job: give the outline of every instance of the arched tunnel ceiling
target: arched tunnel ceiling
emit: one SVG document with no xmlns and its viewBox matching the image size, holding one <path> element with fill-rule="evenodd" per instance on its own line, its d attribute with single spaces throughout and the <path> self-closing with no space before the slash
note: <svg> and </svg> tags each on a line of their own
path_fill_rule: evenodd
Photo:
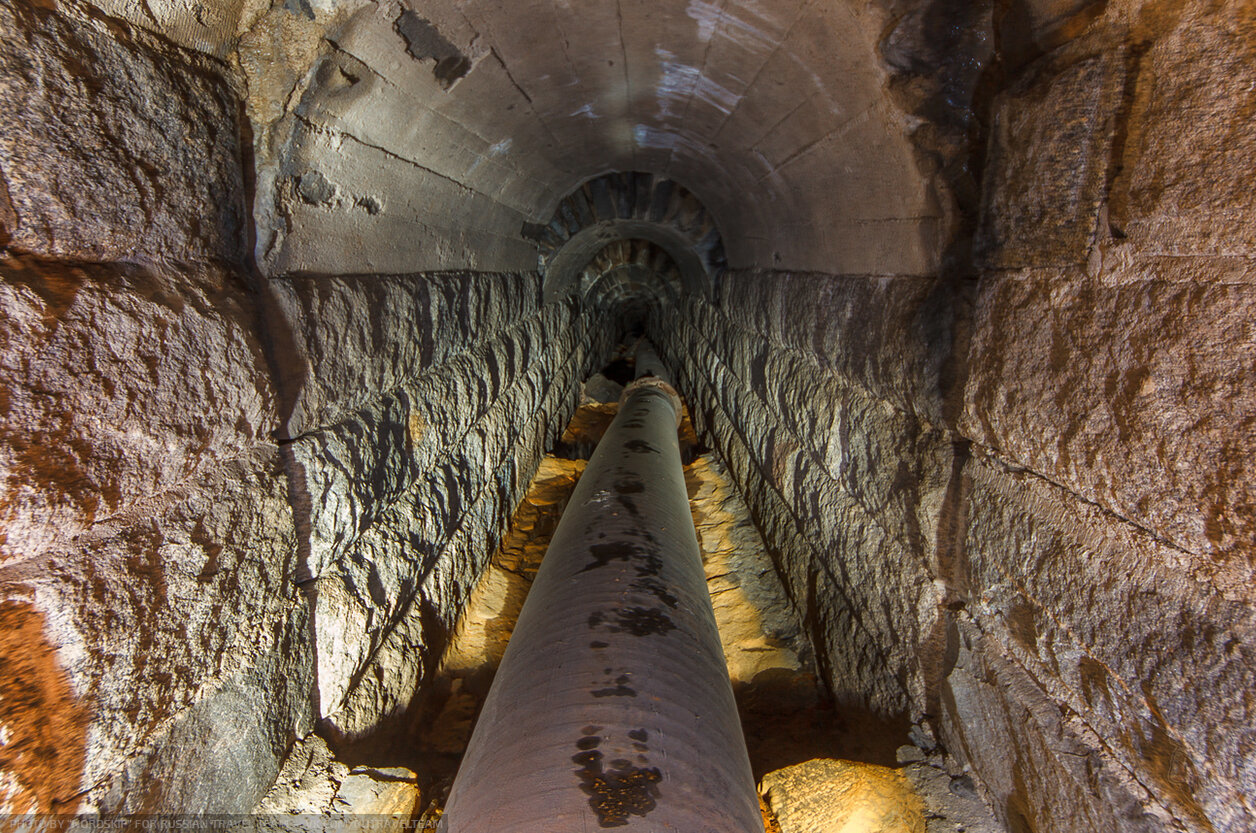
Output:
<svg viewBox="0 0 1256 833">
<path fill-rule="evenodd" d="M 604 172 L 641 170 L 669 176 L 697 193 L 721 226 L 730 265 L 844 273 L 919 274 L 934 269 L 943 222 L 906 138 L 910 120 L 890 103 L 876 44 L 890 17 L 874 5 L 804 0 L 571 0 L 338 3 L 291 0 L 269 9 L 244 1 L 220 3 L 201 22 L 179 18 L 178 4 L 149 0 L 146 6 L 169 14 L 128 12 L 137 22 L 237 63 L 246 82 L 256 141 L 258 260 L 270 273 L 406 272 L 446 268 L 535 269 L 536 248 L 519 234 L 524 222 L 546 222 L 563 194 Z M 131 4 L 100 0 L 106 10 L 124 14 Z"/>
</svg>

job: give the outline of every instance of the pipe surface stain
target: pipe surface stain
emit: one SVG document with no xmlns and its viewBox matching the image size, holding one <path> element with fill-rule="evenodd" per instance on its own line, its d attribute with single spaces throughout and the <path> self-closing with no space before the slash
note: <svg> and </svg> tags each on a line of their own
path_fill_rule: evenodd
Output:
<svg viewBox="0 0 1256 833">
<path fill-rule="evenodd" d="M 628 696 L 626 697 L 637 697 L 637 690 L 622 684 L 616 686 L 592 690 L 591 695 L 596 698 Z"/>
<path fill-rule="evenodd" d="M 582 791 L 589 796 L 589 805 L 597 817 L 599 828 L 621 827 L 628 824 L 630 815 L 645 816 L 656 808 L 659 795 L 658 783 L 662 780 L 660 770 L 652 767 L 639 767 L 624 758 L 611 761 L 611 769 L 605 769 L 602 762 L 603 754 L 597 751 L 580 751 L 570 759 L 581 768 L 575 771 Z"/>
<path fill-rule="evenodd" d="M 621 629 L 634 636 L 663 635 L 672 630 L 676 627 L 669 617 L 661 610 L 650 608 L 633 607 L 621 610 L 618 615 L 617 621 Z"/>
<path fill-rule="evenodd" d="M 646 441 L 641 439 L 634 439 L 624 443 L 624 448 L 635 453 L 661 453 L 657 448 Z"/>
<path fill-rule="evenodd" d="M 630 584 L 631 589 L 649 593 L 672 609 L 676 609 L 678 602 L 677 597 L 668 591 L 664 583 L 654 578 L 644 577 L 638 579 Z"/>
</svg>

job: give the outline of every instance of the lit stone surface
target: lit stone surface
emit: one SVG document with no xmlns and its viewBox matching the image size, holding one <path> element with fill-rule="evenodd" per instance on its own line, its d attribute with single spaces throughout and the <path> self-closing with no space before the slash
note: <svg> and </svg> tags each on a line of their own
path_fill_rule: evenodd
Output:
<svg viewBox="0 0 1256 833">
<path fill-rule="evenodd" d="M 779 824 L 781 833 L 925 833 L 924 806 L 908 779 L 895 770 L 873 765 L 833 759 L 815 759 L 769 773 L 762 780 L 760 789 Z"/>
<path fill-rule="evenodd" d="M 358 451 L 341 455 L 331 445 L 298 462 L 309 484 L 331 478 L 347 487 L 388 482 L 368 468 L 344 470 L 344 464 L 377 461 L 375 471 L 399 471 L 405 479 L 390 493 L 370 493 L 347 500 L 344 545 L 334 550 L 318 550 L 318 541 L 336 540 L 330 533 L 319 536 L 330 501 L 311 500 L 310 575 L 320 575 L 314 591 L 314 626 L 320 714 L 345 741 L 379 729 L 380 720 L 398 718 L 437 658 L 426 645 L 441 643 L 487 559 L 486 544 L 494 547 L 545 448 L 556 440 L 555 419 L 575 406 L 574 393 L 592 355 L 580 326 L 553 332 L 546 348 L 512 386 L 498 392 L 491 380 L 498 374 L 507 381 L 505 356 L 523 357 L 528 351 L 507 338 L 492 352 L 451 363 L 448 370 L 436 370 L 433 391 L 410 401 L 445 411 L 428 422 L 435 435 L 415 442 L 406 438 L 402 420 L 387 420 L 401 435 L 398 445 L 368 442 L 379 433 L 353 430 L 353 423 L 340 435 L 347 443 L 362 443 Z"/>
<path fill-rule="evenodd" d="M 1239 0 L 805 3 L 794 1 L 559 3 L 263 0 L 12 0 L 0 10 L 0 604 L 43 659 L 40 695 L 84 718 L 57 729 L 0 702 L 4 800 L 66 801 L 97 812 L 244 812 L 267 791 L 291 747 L 315 726 L 346 748 L 401 736 L 466 603 L 546 452 L 587 446 L 604 413 L 561 440 L 584 380 L 640 315 L 674 368 L 700 438 L 718 454 L 801 623 L 797 639 L 770 625 L 778 608 L 755 590 L 763 572 L 729 489 L 701 477 L 720 597 L 751 599 L 728 610 L 739 677 L 811 667 L 842 709 L 937 739 L 1009 830 L 1244 831 L 1253 829 L 1253 440 L 1253 47 L 1250 4 Z M 585 299 L 546 296 L 534 241 L 579 233 L 599 199 L 562 200 L 593 177 L 635 170 L 681 183 L 701 200 L 656 221 L 674 231 L 699 216 L 718 226 L 732 271 L 711 275 L 711 294 L 652 295 L 658 286 L 627 267 Z M 13 749 L 45 729 L 63 741 L 50 768 Z M 449 708 L 445 750 L 474 707 L 471 682 Z"/>
<path fill-rule="evenodd" d="M 815 696 L 813 673 L 794 608 L 790 605 L 760 538 L 722 463 L 706 454 L 685 468 L 686 480 L 716 621 L 735 693 L 747 686 L 774 684 L 795 689 L 794 696 L 806 702 Z"/>
<path fill-rule="evenodd" d="M 309 614 L 290 577 L 295 538 L 284 473 L 271 434 L 277 426 L 276 395 L 251 279 L 241 272 L 246 214 L 235 94 L 216 63 L 68 7 L 60 14 L 32 3 L 1 8 L 4 124 L 0 161 L 4 182 L 0 352 L 0 483 L 4 533 L 0 562 L 0 595 L 36 616 L 68 689 L 67 714 L 87 714 L 81 737 L 60 736 L 64 766 L 55 777 L 5 765 L 5 784 L 36 794 L 44 810 L 55 806 L 102 812 L 227 812 L 247 809 L 270 786 L 292 733 L 311 729 Z M 22 738 L 33 725 L 4 706 L 8 736 Z"/>
<path fill-rule="evenodd" d="M 364 766 L 350 767 L 336 759 L 324 741 L 315 734 L 296 742 L 268 794 L 253 810 L 253 823 L 262 830 L 288 830 L 329 831 L 346 827 L 371 833 L 392 833 L 406 830 L 420 797 L 415 781 L 415 773 L 402 767 L 377 768 Z"/>
<path fill-rule="evenodd" d="M 838 699 L 887 714 L 905 714 L 924 697 L 937 611 L 940 592 L 929 571 L 936 550 L 931 545 L 949 469 L 949 446 L 925 424 L 873 394 L 876 374 L 889 378 L 888 370 L 849 359 L 844 341 L 852 337 L 834 328 L 834 341 L 826 343 L 825 364 L 857 368 L 864 376 L 852 385 L 842 373 L 829 370 L 814 356 L 781 344 L 786 321 L 793 327 L 825 317 L 814 305 L 828 300 L 840 314 L 850 295 L 865 290 L 842 284 L 837 292 L 818 290 L 800 316 L 788 311 L 774 280 L 734 273 L 725 280 L 725 293 L 740 300 L 751 294 L 767 303 L 747 303 L 727 312 L 698 300 L 658 323 L 654 339 L 681 370 L 680 383 L 691 400 L 698 430 L 709 432 L 777 556 L 790 596 L 806 610 L 816 652 Z M 880 307 L 885 313 L 911 322 L 928 294 L 913 291 L 914 302 Z M 863 339 L 896 337 L 897 327 L 872 325 L 863 329 Z M 881 361 L 902 354 L 867 351 Z M 692 356 L 688 368 L 677 360 L 680 355 Z M 917 366 L 928 366 L 927 357 L 913 358 Z M 883 673 L 886 665 L 899 669 L 891 676 Z"/>
<path fill-rule="evenodd" d="M 441 672 L 454 676 L 469 675 L 485 667 L 495 667 L 499 663 L 529 587 L 546 549 L 550 537 L 585 466 L 585 460 L 569 460 L 547 456 L 541 462 L 524 497 L 511 520 L 510 531 L 469 597 L 442 661 Z"/>
<path fill-rule="evenodd" d="M 961 428 L 973 439 L 1135 525 L 1148 529 L 1183 551 L 1198 556 L 1199 569 L 1211 572 L 1229 589 L 1250 583 L 1252 564 L 1244 555 L 1256 539 L 1256 486 L 1244 473 L 1256 453 L 1256 433 L 1233 428 L 1251 424 L 1256 400 L 1244 370 L 1256 366 L 1256 343 L 1246 339 L 1256 301 L 1256 284 L 1165 279 L 1156 270 L 1136 266 L 1107 273 L 1099 283 L 1072 269 L 1059 274 L 1036 271 L 994 276 L 983 282 L 976 301 L 976 323 Z M 1100 353 L 1092 347 L 1102 339 L 1109 345 Z"/>
<path fill-rule="evenodd" d="M 220 77 L 220 64 L 198 55 L 179 52 L 160 39 L 138 33 L 122 37 L 106 23 L 71 5 L 61 14 L 37 3 L 14 3 L 0 7 L 0 182 L 0 239 L 19 252 L 92 261 L 151 259 L 179 261 L 220 258 L 236 263 L 242 259 L 248 215 L 244 198 L 236 98 L 231 85 Z"/>
</svg>

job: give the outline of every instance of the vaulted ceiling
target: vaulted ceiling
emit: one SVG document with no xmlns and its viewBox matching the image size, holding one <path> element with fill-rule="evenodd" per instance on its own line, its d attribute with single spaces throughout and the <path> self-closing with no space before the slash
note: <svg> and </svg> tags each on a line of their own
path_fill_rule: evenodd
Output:
<svg viewBox="0 0 1256 833">
<path fill-rule="evenodd" d="M 717 220 L 733 267 L 760 266 L 841 273 L 922 274 L 934 270 L 947 228 L 946 205 L 932 191 L 914 159 L 909 135 L 917 121 L 894 106 L 878 44 L 899 16 L 872 4 L 802 0 L 571 0 L 319 3 L 296 0 L 265 12 L 254 3 L 222 3 L 202 9 L 199 20 L 172 0 L 148 0 L 146 10 L 114 3 L 137 22 L 237 64 L 245 81 L 256 140 L 258 260 L 270 273 L 396 272 L 447 268 L 534 269 L 536 249 L 519 235 L 524 223 L 546 222 L 562 197 L 585 181 L 609 171 L 645 171 L 670 177 L 693 191 Z"/>
</svg>

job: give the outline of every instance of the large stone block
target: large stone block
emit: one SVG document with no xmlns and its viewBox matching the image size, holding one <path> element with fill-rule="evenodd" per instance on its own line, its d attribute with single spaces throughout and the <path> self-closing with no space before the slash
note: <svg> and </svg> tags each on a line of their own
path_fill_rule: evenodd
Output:
<svg viewBox="0 0 1256 833">
<path fill-rule="evenodd" d="M 589 321 L 581 318 L 558 327 L 526 374 L 494 401 L 480 419 L 406 490 L 345 553 L 316 585 L 314 623 L 318 673 L 319 711 L 330 731 L 343 741 L 354 741 L 396 725 L 438 658 L 459 610 L 496 545 L 536 466 L 574 410 L 580 381 L 605 359 L 580 346 Z"/>
<path fill-rule="evenodd" d="M 103 814 L 240 814 L 246 812 L 271 788 L 293 738 L 313 730 L 309 696 L 313 683 L 307 612 L 302 605 L 289 609 L 287 619 L 276 622 L 285 642 L 259 656 L 256 663 L 206 686 L 192 705 L 173 719 L 144 750 L 128 759 L 124 771 L 87 793 L 82 810 L 97 809 Z"/>
<path fill-rule="evenodd" d="M 417 378 L 420 374 L 467 350 L 480 338 L 506 329 L 539 309 L 540 283 L 538 276 L 512 273 L 444 273 L 347 277 L 276 278 L 268 282 L 268 313 L 283 400 L 281 410 L 287 435 L 294 437 L 322 426 L 331 425 L 385 393 Z"/>
<path fill-rule="evenodd" d="M 965 758 L 980 780 L 981 788 L 996 815 L 1009 831 L 1041 830 L 1062 833 L 1084 830 L 1137 831 L 1145 833 L 1198 828 L 1172 825 L 1168 817 L 1140 784 L 1111 760 L 1098 737 L 1077 727 L 1077 721 L 1059 707 L 1034 679 L 1005 655 L 997 641 L 985 636 L 966 620 L 952 630 L 952 664 L 942 689 L 942 738 L 950 751 Z"/>
<path fill-rule="evenodd" d="M 270 275 L 430 272 L 457 269 L 498 272 L 536 268 L 536 247 L 519 236 L 519 228 L 529 217 L 480 192 L 341 131 L 323 128 L 297 119 L 290 151 L 273 192 L 279 235 L 261 263 Z M 344 72 L 333 67 L 332 83 L 353 86 L 367 71 L 350 66 Z"/>
<path fill-rule="evenodd" d="M 673 324 L 688 344 L 687 354 L 718 390 L 736 399 L 722 402 L 752 446 L 760 450 L 762 463 L 801 512 L 822 525 L 824 514 L 815 505 L 820 496 L 838 487 L 918 561 L 936 561 L 944 500 L 950 480 L 954 454 L 950 438 L 883 400 L 871 399 L 863 390 L 844 384 L 788 347 L 762 348 L 760 339 L 717 314 L 708 331 L 682 323 Z M 713 330 L 721 334 L 708 340 L 703 334 Z M 731 362 L 716 344 L 733 353 Z M 816 478 L 829 482 L 823 488 L 815 485 Z"/>
<path fill-rule="evenodd" d="M 911 552 L 931 555 L 936 548 L 942 495 L 949 480 L 952 451 L 948 437 L 914 415 L 882 399 L 872 398 L 864 388 L 847 384 L 844 379 L 816 365 L 813 356 L 785 346 L 768 347 L 753 333 L 720 315 L 712 328 L 720 334 L 704 346 L 720 357 L 745 388 L 752 390 L 763 406 L 753 405 L 743 419 L 751 423 L 761 420 L 760 409 L 765 408 L 818 465 Z M 724 345 L 733 352 L 730 359 L 717 345 Z M 704 330 L 695 327 L 696 342 Z"/>
<path fill-rule="evenodd" d="M 1122 173 L 1114 185 L 1110 219 L 1117 231 L 1144 252 L 1179 256 L 1206 254 L 1256 255 L 1256 194 L 1250 185 L 1256 172 L 1256 136 L 1250 128 L 1250 115 L 1256 107 L 1256 47 L 1250 6 L 1231 0 L 1149 8 L 1145 13 L 1145 27 L 1155 38 L 1136 65 L 1122 158 Z"/>
<path fill-rule="evenodd" d="M 566 366 L 560 356 L 577 354 L 579 327 L 573 327 L 570 307 L 554 303 L 418 378 L 383 396 L 341 423 L 304 435 L 287 446 L 294 507 L 301 536 L 305 576 L 314 578 L 336 560 L 425 472 L 437 470 L 452 453 L 480 469 L 490 469 L 499 459 L 484 448 L 486 444 L 500 448 L 503 438 L 514 435 L 509 426 L 521 424 L 534 412 L 541 392 L 549 389 L 557 370 Z M 445 502 L 443 492 L 433 496 L 433 504 Z"/>
<path fill-rule="evenodd" d="M 1095 235 L 1101 204 L 1106 200 L 1112 145 L 1124 80 L 1124 50 L 1103 41 L 1087 41 L 1059 49 L 1033 64 L 997 99 L 987 159 L 977 244 L 980 260 L 993 269 L 1085 263 Z"/>
<path fill-rule="evenodd" d="M 10 260 L 0 263 L 0 485 L 5 538 L 0 547 L 4 559 L 36 557 L 96 523 L 136 511 L 139 507 L 268 437 L 275 426 L 274 400 L 251 305 L 253 297 L 232 275 L 208 268 L 187 276 L 164 267 L 62 266 L 56 263 Z"/>
<path fill-rule="evenodd" d="M 691 402 L 711 402 L 710 431 L 770 548 L 776 553 L 791 597 L 807 612 L 806 621 L 819 665 L 838 699 L 891 716 L 922 711 L 931 682 L 923 678 L 919 648 L 923 635 L 932 631 L 940 597 L 918 559 L 912 559 L 897 546 L 883 528 L 816 465 L 805 459 L 796 442 L 771 419 L 750 426 L 745 421 L 753 399 L 722 366 L 695 356 L 694 389 L 684 391 Z"/>
<path fill-rule="evenodd" d="M 1167 829 L 1244 829 L 1256 800 L 1251 787 L 1256 779 L 1248 749 L 1256 740 L 1253 715 L 1256 710 L 1256 659 L 1251 650 L 1256 622 L 1247 599 L 1251 582 L 1228 583 L 1208 558 L 1183 552 L 1032 474 L 977 456 L 967 466 L 965 553 L 967 561 L 968 614 L 985 635 L 991 655 L 982 661 L 1011 663 L 1024 683 L 992 683 L 1008 706 L 1012 727 L 1021 708 L 1034 711 L 1036 723 L 1017 732 L 1014 749 L 1028 757 L 1047 734 L 1058 736 L 1067 770 L 1082 767 L 1081 783 L 1120 783 L 1127 797 L 1092 795 L 1078 805 L 1098 818 L 1115 808 L 1124 817 L 1127 803 L 1162 820 Z M 1064 792 L 1046 775 L 1041 783 L 1022 784 L 1042 807 Z M 1007 762 L 995 754 L 978 774 L 999 784 Z M 981 731 L 980 724 L 963 717 L 967 731 Z M 1116 829 L 1143 829 L 1127 819 Z M 1077 829 L 1059 821 L 1054 830 Z"/>
<path fill-rule="evenodd" d="M 1075 273 L 1034 273 L 984 278 L 976 304 L 961 431 L 1010 461 L 1026 467 L 1184 549 L 1216 558 L 1221 569 L 1233 569 L 1238 584 L 1248 581 L 1248 556 L 1256 539 L 1256 501 L 1250 462 L 1256 458 L 1256 397 L 1249 382 L 1256 363 L 1256 340 L 1251 313 L 1256 306 L 1256 285 L 1143 279 L 1135 267 L 1100 282 Z"/>
<path fill-rule="evenodd" d="M 0 10 L 0 187 L 0 241 L 21 252 L 68 259 L 176 261 L 219 259 L 238 265 L 244 256 L 248 212 L 245 205 L 238 118 L 239 103 L 232 89 L 221 79 L 222 64 L 178 49 L 118 22 L 81 14 L 73 6 L 7 2 Z"/>
<path fill-rule="evenodd" d="M 942 423 L 947 385 L 947 367 L 951 352 L 959 295 L 954 287 L 930 277 L 874 277 L 775 272 L 732 272 L 724 276 L 719 307 L 729 319 L 759 334 L 769 345 L 788 347 L 812 358 L 816 365 L 837 375 L 843 382 L 936 423 Z"/>
<path fill-rule="evenodd" d="M 836 759 L 813 759 L 764 774 L 760 790 L 779 821 L 781 833 L 814 833 L 818 831 L 860 830 L 869 833 L 926 833 L 924 803 L 903 773 L 887 767 Z"/>
<path fill-rule="evenodd" d="M 275 448 L 263 446 L 214 468 L 165 496 L 167 503 L 129 517 L 100 521 L 69 544 L 40 557 L 8 562 L 0 570 L 4 598 L 27 603 L 42 615 L 44 636 L 55 649 L 77 702 L 90 715 L 81 751 L 81 770 L 65 776 L 76 788 L 58 799 L 107 812 L 244 812 L 264 793 L 278 768 L 289 733 L 307 725 L 312 663 L 305 607 L 292 582 L 296 541 Z"/>
</svg>

